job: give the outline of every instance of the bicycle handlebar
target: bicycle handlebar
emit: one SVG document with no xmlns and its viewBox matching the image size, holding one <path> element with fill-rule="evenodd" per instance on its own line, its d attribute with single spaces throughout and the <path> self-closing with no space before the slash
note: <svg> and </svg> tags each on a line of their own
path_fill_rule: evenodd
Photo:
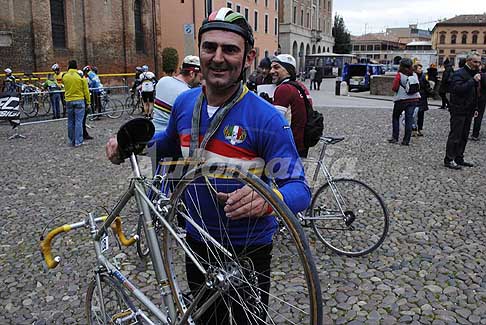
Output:
<svg viewBox="0 0 486 325">
<path fill-rule="evenodd" d="M 62 233 L 68 232 L 79 227 L 86 225 L 87 221 L 78 224 L 72 225 L 67 224 L 56 228 L 50 231 L 44 239 L 41 238 L 40 248 L 41 254 L 49 270 L 57 267 L 60 261 L 60 256 L 52 256 L 52 240 L 58 235 Z M 120 241 L 123 246 L 130 246 L 134 244 L 138 239 L 138 235 L 134 235 L 127 239 L 127 238 L 123 232 L 121 218 L 117 217 L 111 225 L 111 227 Z M 106 220 L 107 216 L 103 216 L 100 218 L 98 218 L 94 221 L 100 222 Z"/>
</svg>

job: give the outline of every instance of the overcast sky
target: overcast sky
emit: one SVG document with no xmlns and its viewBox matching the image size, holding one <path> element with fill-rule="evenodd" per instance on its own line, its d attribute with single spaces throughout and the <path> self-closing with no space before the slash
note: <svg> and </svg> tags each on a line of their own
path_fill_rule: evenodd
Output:
<svg viewBox="0 0 486 325">
<path fill-rule="evenodd" d="M 380 32 L 389 27 L 406 27 L 410 24 L 415 23 L 419 23 L 418 27 L 422 29 L 433 28 L 434 23 L 426 23 L 437 19 L 450 18 L 462 14 L 481 14 L 486 12 L 486 0 L 471 0 L 467 1 L 455 0 L 333 0 L 334 11 L 343 17 L 346 26 L 352 35 L 361 35 L 367 32 Z"/>
</svg>

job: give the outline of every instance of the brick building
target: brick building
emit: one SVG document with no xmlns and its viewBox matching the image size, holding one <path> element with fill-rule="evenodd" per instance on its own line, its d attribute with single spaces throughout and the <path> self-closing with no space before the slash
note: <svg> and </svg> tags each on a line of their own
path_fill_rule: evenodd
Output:
<svg viewBox="0 0 486 325">
<path fill-rule="evenodd" d="M 88 64 L 99 66 L 100 72 L 132 72 L 136 65 L 148 64 L 154 71 L 154 66 L 160 65 L 160 54 L 153 49 L 160 49 L 160 28 L 154 14 L 160 10 L 160 2 L 153 0 L 113 0 L 107 1 L 87 0 L 0 0 L 2 11 L 0 18 L 0 68 L 11 67 L 15 71 L 31 72 L 36 71 L 49 71 L 52 64 L 57 61 L 64 71 L 69 59 L 77 59 L 80 66 Z"/>
<path fill-rule="evenodd" d="M 476 51 L 485 58 L 486 54 L 486 13 L 479 15 L 460 15 L 453 18 L 442 21 L 436 24 L 433 29 L 433 35 L 432 40 L 433 46 L 438 52 L 438 60 L 440 65 L 447 57 L 455 65 L 457 66 L 459 59 L 466 56 L 468 52 Z"/>
<path fill-rule="evenodd" d="M 334 44 L 334 39 L 332 36 L 332 0 L 280 0 L 279 16 L 280 24 L 280 29 L 279 42 L 282 53 L 287 53 L 291 54 L 296 58 L 298 71 L 303 71 L 305 64 L 305 55 L 327 52 L 332 52 Z"/>
<path fill-rule="evenodd" d="M 198 55 L 197 32 L 204 18 L 211 12 L 223 7 L 228 7 L 244 15 L 254 30 L 255 42 L 255 47 L 257 51 L 257 56 L 255 62 L 255 68 L 260 59 L 264 57 L 273 55 L 278 49 L 278 14 L 279 0 L 233 0 L 229 1 L 223 0 L 193 0 L 189 1 L 171 0 L 164 0 L 164 4 L 161 9 L 161 41 L 164 47 L 173 47 L 177 49 L 180 58 L 186 55 L 192 54 Z"/>
</svg>

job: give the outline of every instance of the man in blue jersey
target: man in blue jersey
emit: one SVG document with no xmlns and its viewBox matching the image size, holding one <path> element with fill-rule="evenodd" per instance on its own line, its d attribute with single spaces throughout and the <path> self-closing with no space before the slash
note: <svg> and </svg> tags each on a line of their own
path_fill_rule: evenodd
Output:
<svg viewBox="0 0 486 325">
<path fill-rule="evenodd" d="M 252 64 L 256 54 L 252 30 L 244 17 L 228 8 L 223 8 L 211 14 L 203 23 L 198 34 L 201 70 L 206 85 L 183 92 L 175 101 L 166 130 L 153 136 L 159 155 L 169 157 L 188 156 L 240 166 L 244 169 L 248 168 L 263 169 L 276 161 L 281 161 L 284 170 L 272 175 L 266 174 L 261 177 L 264 181 L 274 180 L 278 187 L 278 194 L 294 213 L 306 209 L 309 205 L 311 193 L 307 184 L 289 125 L 275 108 L 242 85 L 244 70 Z M 268 295 L 270 284 L 270 268 L 273 236 L 278 226 L 268 203 L 247 186 L 235 185 L 226 179 L 215 179 L 212 188 L 206 186 L 196 186 L 197 202 L 191 199 L 192 192 L 188 191 L 185 203 L 190 214 L 201 216 L 193 219 L 214 238 L 242 258 L 249 259 L 258 277 L 258 285 L 261 289 L 262 295 L 260 302 L 264 306 L 268 305 Z M 254 315 L 245 314 L 241 307 L 235 307 L 231 316 L 223 313 L 223 308 L 216 307 L 226 304 L 217 301 L 199 320 L 201 324 L 254 324 L 261 323 L 261 319 L 255 320 Z M 196 255 L 207 261 L 213 261 L 212 252 L 193 224 L 187 222 L 187 243 Z M 207 280 L 190 258 L 186 258 L 187 279 L 194 297 L 199 289 L 207 284 Z M 116 138 L 111 138 L 106 146 L 107 154 L 112 162 L 118 163 Z M 205 134 L 213 134 L 205 144 Z M 215 126 L 213 121 L 220 121 L 219 126 Z M 265 313 L 265 306 L 259 313 Z M 213 195 L 217 191 L 217 201 Z"/>
</svg>

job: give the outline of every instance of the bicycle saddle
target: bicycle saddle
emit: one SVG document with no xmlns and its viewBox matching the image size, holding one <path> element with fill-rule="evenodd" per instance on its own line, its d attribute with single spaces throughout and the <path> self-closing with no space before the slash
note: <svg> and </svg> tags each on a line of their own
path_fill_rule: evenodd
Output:
<svg viewBox="0 0 486 325">
<path fill-rule="evenodd" d="M 117 133 L 118 150 L 122 159 L 128 158 L 133 152 L 136 155 L 141 153 L 144 149 L 147 144 L 152 138 L 155 132 L 154 126 L 152 122 L 146 119 L 142 118 L 135 118 L 122 125 Z"/>
<path fill-rule="evenodd" d="M 344 137 L 339 137 L 327 136 L 323 136 L 322 135 L 321 140 L 327 143 L 328 144 L 335 144 L 344 140 L 346 138 Z"/>
</svg>

